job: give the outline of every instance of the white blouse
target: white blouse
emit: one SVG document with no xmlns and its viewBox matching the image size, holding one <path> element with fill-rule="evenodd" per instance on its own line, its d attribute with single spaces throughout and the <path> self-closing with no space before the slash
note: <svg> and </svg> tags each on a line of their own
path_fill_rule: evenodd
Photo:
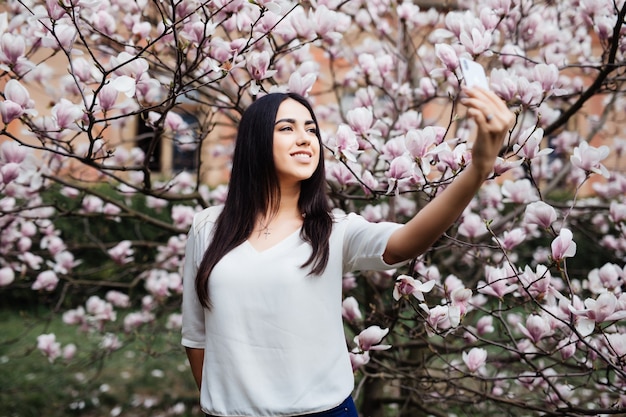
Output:
<svg viewBox="0 0 626 417">
<path fill-rule="evenodd" d="M 222 207 L 209 207 L 196 215 L 188 235 L 184 268 L 182 345 L 205 350 L 200 399 L 202 411 L 217 416 L 294 416 L 328 410 L 340 404 L 353 390 L 354 380 L 344 333 L 341 311 L 343 274 L 349 271 L 390 269 L 399 266 L 386 264 L 382 257 L 389 236 L 401 225 L 393 223 L 371 223 L 356 214 L 336 214 L 330 239 L 330 255 L 328 264 L 322 276 L 307 276 L 308 270 L 300 268 L 312 252 L 310 245 L 301 239 L 298 230 L 271 248 L 260 252 L 246 241 L 226 255 L 217 263 L 209 279 L 209 292 L 212 304 L 211 312 L 201 307 L 195 291 L 195 279 L 198 267 L 212 236 L 213 225 Z"/>
</svg>

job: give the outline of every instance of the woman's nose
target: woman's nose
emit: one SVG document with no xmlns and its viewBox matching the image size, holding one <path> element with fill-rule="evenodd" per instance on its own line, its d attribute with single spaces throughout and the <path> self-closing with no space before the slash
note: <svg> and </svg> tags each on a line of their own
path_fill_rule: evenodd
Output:
<svg viewBox="0 0 626 417">
<path fill-rule="evenodd" d="M 311 139 L 310 136 L 307 131 L 300 131 L 297 143 L 300 146 L 307 145 L 311 143 Z"/>
</svg>

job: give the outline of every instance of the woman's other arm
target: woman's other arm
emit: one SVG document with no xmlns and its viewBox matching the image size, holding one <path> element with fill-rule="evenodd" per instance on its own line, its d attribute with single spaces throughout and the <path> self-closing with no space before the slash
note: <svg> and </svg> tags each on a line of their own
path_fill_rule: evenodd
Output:
<svg viewBox="0 0 626 417">
<path fill-rule="evenodd" d="M 204 354 L 204 349 L 190 348 L 186 347 L 186 352 L 188 359 L 190 363 L 192 374 L 194 378 L 198 388 L 199 390 L 201 386 L 203 368 Z"/>
</svg>

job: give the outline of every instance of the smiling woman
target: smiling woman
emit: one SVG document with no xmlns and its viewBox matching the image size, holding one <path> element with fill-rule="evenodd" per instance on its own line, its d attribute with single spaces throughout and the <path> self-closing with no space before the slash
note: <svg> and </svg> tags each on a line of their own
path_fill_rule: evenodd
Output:
<svg viewBox="0 0 626 417">
<path fill-rule="evenodd" d="M 317 136 L 317 125 L 306 107 L 294 99 L 287 99 L 280 104 L 277 114 L 273 138 L 273 152 L 274 162 L 280 185 L 282 196 L 287 192 L 299 191 L 299 183 L 311 177 L 317 168 L 320 158 L 320 143 Z"/>
<path fill-rule="evenodd" d="M 325 192 L 324 162 L 317 120 L 308 100 L 296 94 L 269 94 L 257 100 L 244 112 L 238 131 L 228 194 L 223 206 L 211 207 L 195 215 L 188 237 L 184 266 L 182 343 L 186 348 L 204 412 L 214 416 L 277 416 L 358 417 L 350 394 L 354 387 L 353 373 L 342 324 L 342 277 L 346 272 L 391 269 L 426 250 L 451 224 L 469 202 L 492 167 L 506 131 L 514 118 L 500 99 L 485 90 L 468 90 L 465 102 L 479 127 L 480 138 L 473 149 L 473 164 L 424 209 L 405 225 L 390 223 L 370 223 L 360 216 L 331 211 Z M 386 333 L 382 331 L 375 339 L 377 344 Z"/>
</svg>

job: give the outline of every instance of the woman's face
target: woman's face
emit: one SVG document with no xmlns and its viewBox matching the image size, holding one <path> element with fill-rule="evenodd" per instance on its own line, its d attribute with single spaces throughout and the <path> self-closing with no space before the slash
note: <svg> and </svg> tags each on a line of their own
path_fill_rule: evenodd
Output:
<svg viewBox="0 0 626 417">
<path fill-rule="evenodd" d="M 278 178 L 281 185 L 295 185 L 311 177 L 317 168 L 320 155 L 320 145 L 316 135 L 317 127 L 307 108 L 293 99 L 286 99 L 279 107 L 275 121 L 273 139 L 273 155 Z"/>
</svg>

